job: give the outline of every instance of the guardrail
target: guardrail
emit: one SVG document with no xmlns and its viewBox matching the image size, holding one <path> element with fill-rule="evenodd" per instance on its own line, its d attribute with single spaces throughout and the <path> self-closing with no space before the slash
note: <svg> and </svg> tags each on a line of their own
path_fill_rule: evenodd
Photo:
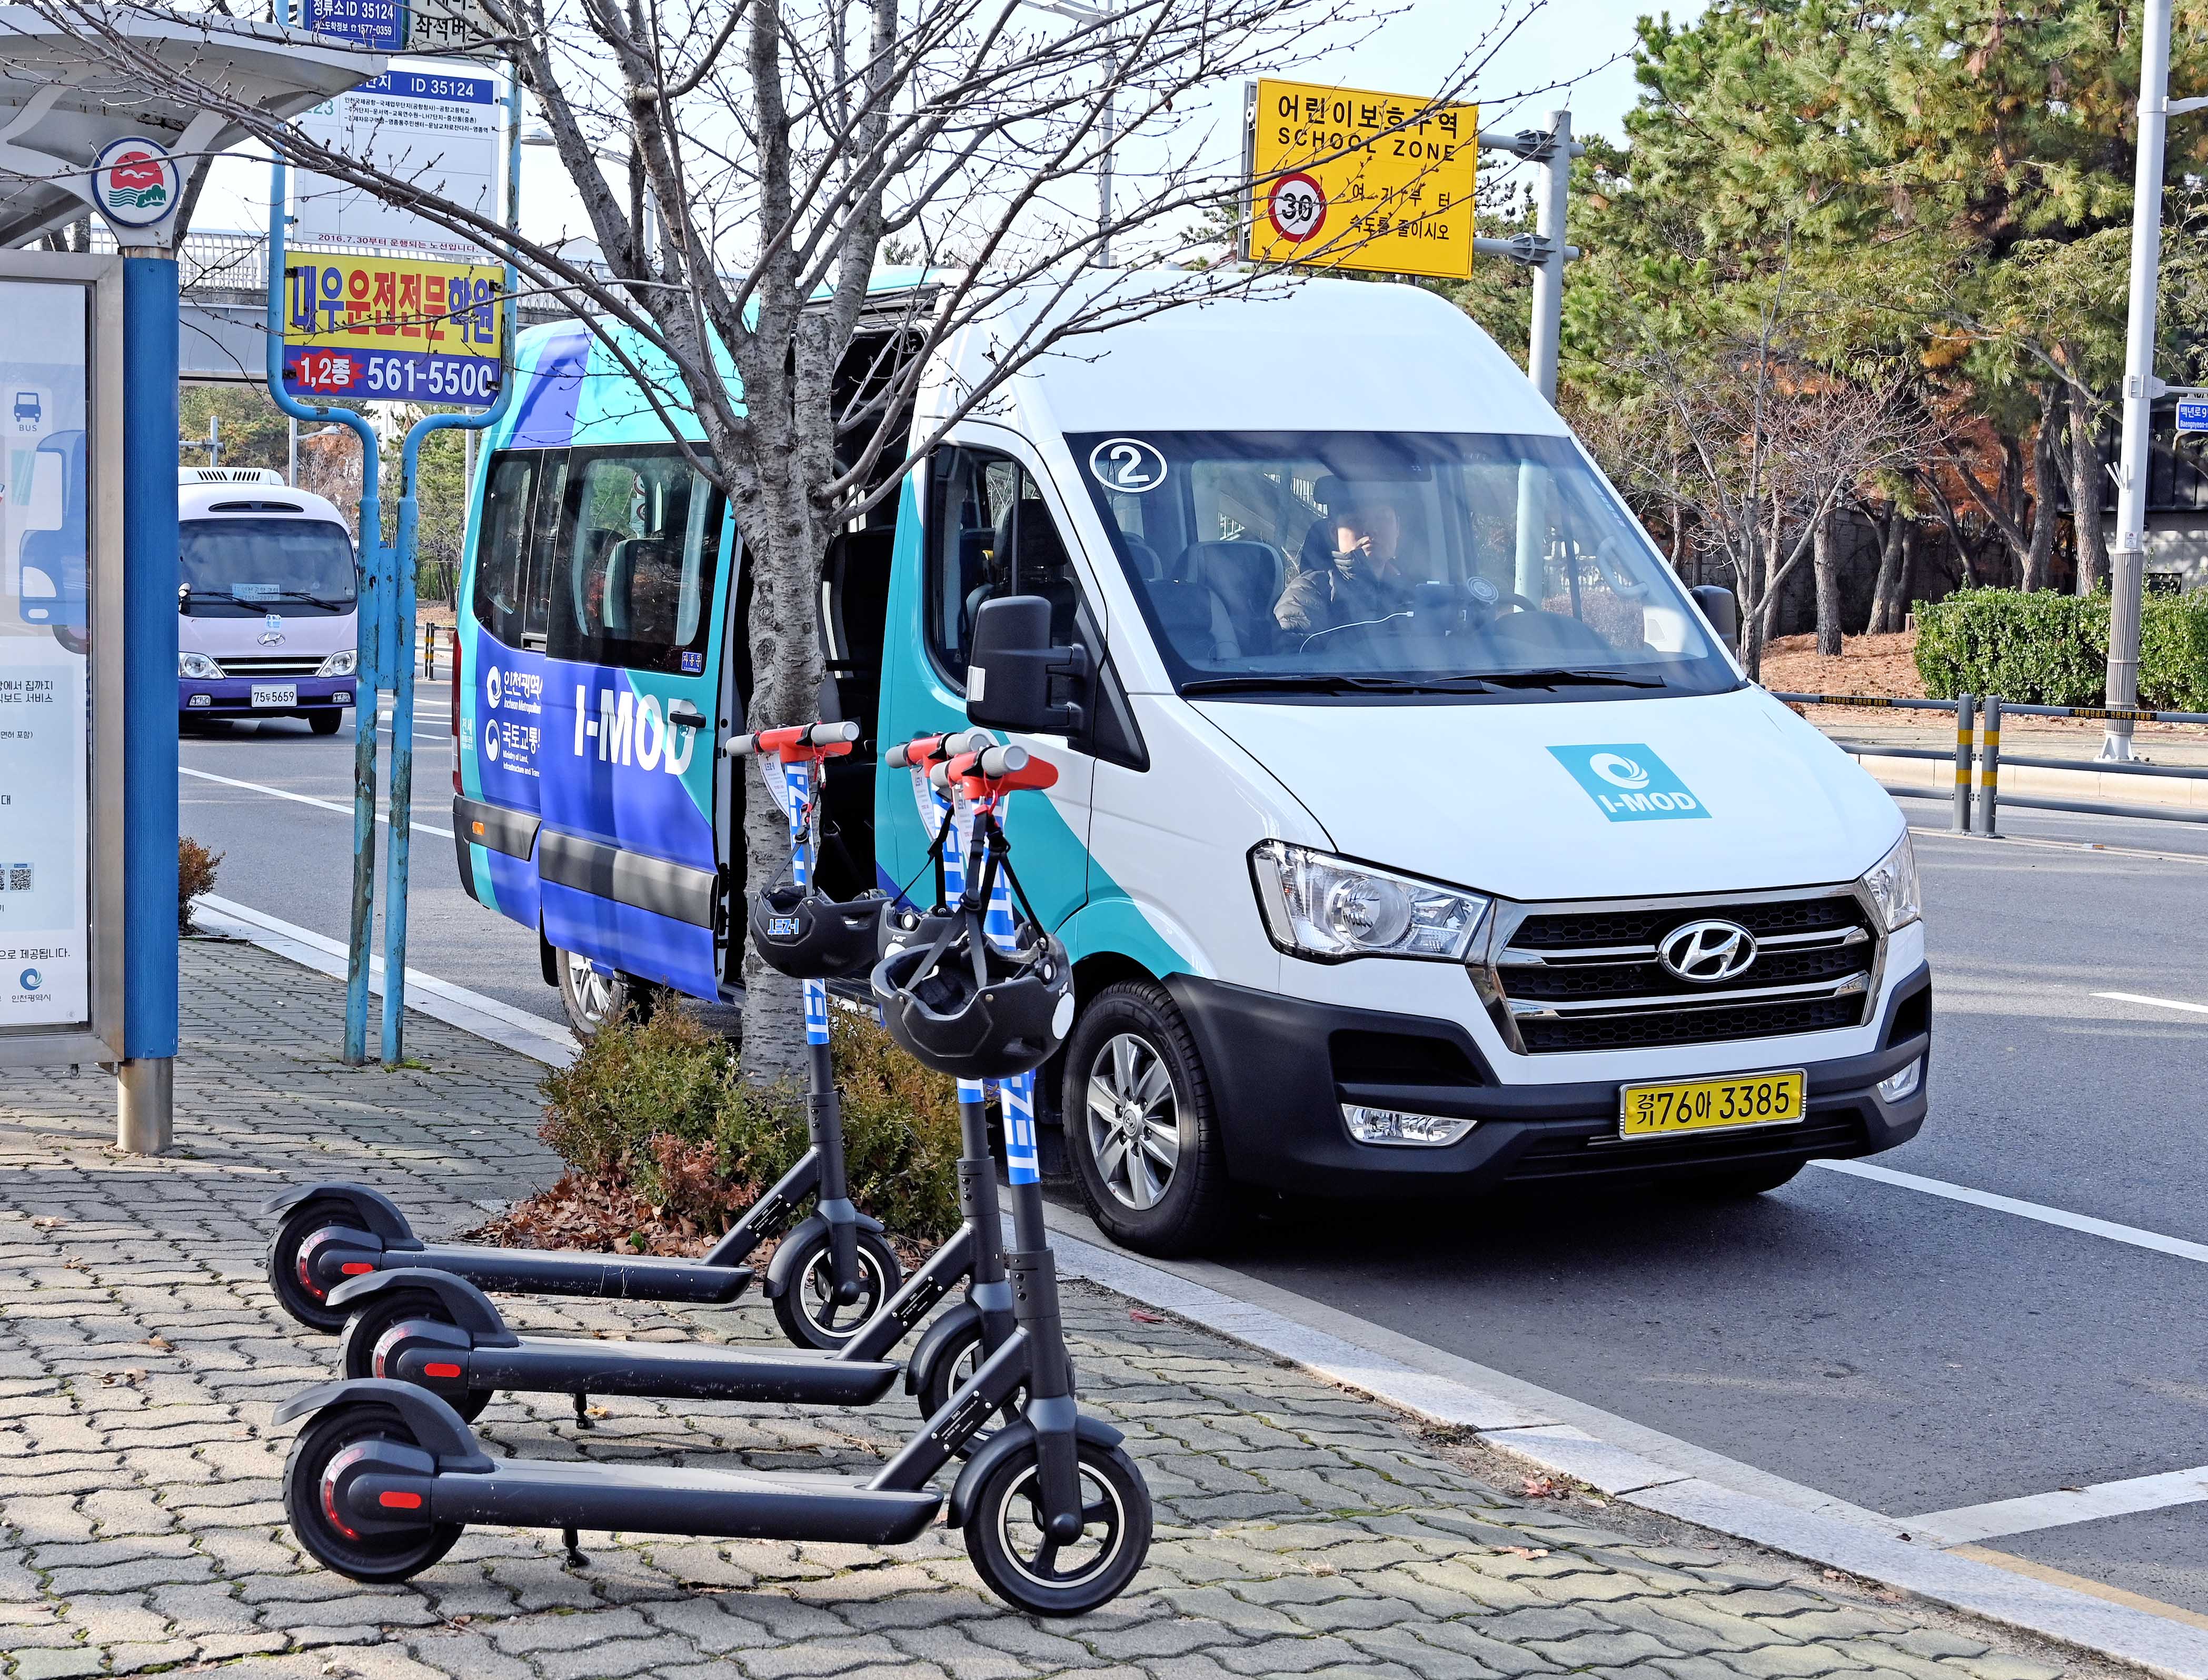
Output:
<svg viewBox="0 0 2208 1680">
<path fill-rule="evenodd" d="M 2162 821 L 2208 823 L 2208 811 L 2001 794 L 2001 720 L 2004 712 L 2023 715 L 2208 725 L 2208 713 L 2063 706 L 2006 702 L 1999 696 L 1959 695 L 1954 700 L 1924 700 L 1897 697 L 1829 696 L 1773 691 L 1773 697 L 1789 704 L 1947 711 L 1957 716 L 1952 831 L 1998 838 L 1998 809 L 2003 804 L 2028 809 Z M 2208 782 L 2208 770 L 2113 761 L 2011 756 L 2007 762 L 2016 767 Z M 1948 751 L 1836 740 L 1835 744 L 1854 756 L 1949 761 Z M 1925 798 L 1924 789 L 1887 787 L 1888 793 Z M 1977 771 L 1977 798 L 1973 811 L 1973 760 Z"/>
</svg>

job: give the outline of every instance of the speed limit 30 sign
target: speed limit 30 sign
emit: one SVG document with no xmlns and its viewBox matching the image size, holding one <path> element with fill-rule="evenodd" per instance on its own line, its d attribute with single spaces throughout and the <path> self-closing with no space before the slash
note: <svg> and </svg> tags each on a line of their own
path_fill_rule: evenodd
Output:
<svg viewBox="0 0 2208 1680">
<path fill-rule="evenodd" d="M 1299 172 L 1285 176 L 1273 184 L 1268 201 L 1268 215 L 1274 230 L 1281 240 L 1298 245 L 1316 237 L 1325 224 L 1328 202 L 1324 187 L 1312 175 Z"/>
</svg>

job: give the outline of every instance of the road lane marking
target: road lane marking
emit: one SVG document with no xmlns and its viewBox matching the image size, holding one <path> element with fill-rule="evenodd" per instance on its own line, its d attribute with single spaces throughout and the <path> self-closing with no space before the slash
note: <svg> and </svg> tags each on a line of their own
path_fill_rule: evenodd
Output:
<svg viewBox="0 0 2208 1680">
<path fill-rule="evenodd" d="M 2142 995 L 2113 991 L 2093 993 L 2094 997 L 2199 1013 L 2208 1014 L 2208 1006 L 2199 1003 L 2160 998 Z"/>
<path fill-rule="evenodd" d="M 573 1036 L 556 1023 L 408 966 L 406 970 L 406 1007 L 549 1066 L 562 1067 L 573 1061 L 579 1052 Z M 343 943 L 238 902 L 205 894 L 193 900 L 203 927 L 245 939 L 279 956 L 341 981 L 347 978 L 347 948 Z M 369 990 L 381 995 L 385 966 L 381 957 L 371 955 Z"/>
<path fill-rule="evenodd" d="M 1924 1514 L 1905 1521 L 1914 1531 L 1928 1534 L 1949 1544 L 1958 1544 L 2208 1501 L 2208 1465 Z"/>
<path fill-rule="evenodd" d="M 352 806 L 254 782 L 227 777 L 185 766 L 179 766 L 179 774 L 306 805 L 350 817 L 355 813 Z M 452 831 L 417 819 L 411 823 L 411 832 L 429 834 L 449 840 L 455 838 Z M 388 823 L 388 816 L 380 811 L 375 819 L 380 823 Z"/>
<path fill-rule="evenodd" d="M 2189 1260 L 2208 1263 L 2208 1246 L 2042 1205 L 1892 1169 L 1857 1160 L 1817 1160 L 1809 1163 L 1815 1167 L 1990 1210 Z"/>
</svg>

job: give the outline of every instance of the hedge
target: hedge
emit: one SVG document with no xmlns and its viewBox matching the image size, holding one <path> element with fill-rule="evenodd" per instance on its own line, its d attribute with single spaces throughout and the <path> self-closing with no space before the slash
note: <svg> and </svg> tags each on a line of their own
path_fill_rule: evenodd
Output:
<svg viewBox="0 0 2208 1680">
<path fill-rule="evenodd" d="M 723 1230 L 803 1152 L 807 1142 L 807 1104 L 802 1091 L 783 1085 L 763 1091 L 744 1084 L 730 1046 L 678 1001 L 669 1000 L 639 1024 L 627 1017 L 596 1033 L 573 1063 L 545 1077 L 542 1139 L 584 1178 L 635 1190 L 667 1216 L 690 1219 L 708 1231 Z M 947 1236 L 960 1219 L 956 1170 L 959 1134 L 956 1085 L 904 1056 L 879 1025 L 841 1010 L 831 1011 L 831 1049 L 842 1103 L 852 1200 L 901 1236 L 927 1241 Z"/>
<path fill-rule="evenodd" d="M 2032 703 L 2087 706 L 2103 705 L 2110 604 L 2106 592 L 2083 598 L 2055 593 L 1983 589 L 1961 591 L 1937 603 L 1916 602 L 1917 666 L 1927 697 L 1951 698 L 1961 691 Z M 2152 710 L 2208 711 L 2208 591 L 2145 597 L 2142 623 L 2139 702 Z"/>
</svg>

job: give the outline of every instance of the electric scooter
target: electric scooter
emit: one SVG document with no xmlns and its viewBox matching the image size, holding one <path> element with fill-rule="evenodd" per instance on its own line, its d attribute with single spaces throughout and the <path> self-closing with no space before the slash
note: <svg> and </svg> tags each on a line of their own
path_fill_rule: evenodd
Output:
<svg viewBox="0 0 2208 1680">
<path fill-rule="evenodd" d="M 446 1402 L 405 1382 L 358 1378 L 315 1389 L 279 1408 L 278 1421 L 307 1418 L 285 1466 L 283 1498 L 295 1535 L 320 1562 L 359 1581 L 405 1580 L 437 1562 L 472 1522 L 563 1529 L 572 1553 L 578 1528 L 894 1545 L 916 1538 L 944 1503 L 929 1482 L 991 1418 L 1026 1391 L 1025 1412 L 974 1450 L 950 1493 L 949 1515 L 985 1584 L 1016 1607 L 1045 1617 L 1084 1613 L 1118 1596 L 1141 1567 L 1152 1531 L 1149 1495 L 1117 1431 L 1077 1409 L 1037 1176 L 1016 1151 L 1010 1177 L 1016 1245 L 1005 1259 L 1016 1324 L 1011 1334 L 894 1457 L 867 1479 L 492 1458 Z M 975 798 L 985 878 L 925 949 L 903 948 L 876 966 L 872 984 L 898 1016 L 891 1031 L 909 1045 L 917 1024 L 950 1037 L 978 1020 L 981 1055 L 999 1057 L 1004 1076 L 1038 1064 L 1055 1050 L 1071 1013 L 1071 980 L 1062 945 L 1030 924 L 1015 953 L 990 949 L 980 910 L 999 864 L 1010 868 L 994 808 L 1012 788 L 1048 786 L 1055 771 L 1012 746 L 962 755 L 948 767 Z M 983 1076 L 970 1055 L 964 1063 L 924 1058 L 945 1071 Z M 1035 1030 L 1038 1001 L 1051 1027 Z"/>
<path fill-rule="evenodd" d="M 814 1208 L 784 1239 L 769 1264 L 764 1285 L 783 1331 L 795 1345 L 829 1352 L 843 1348 L 897 1290 L 903 1271 L 877 1221 L 853 1208 L 845 1192 L 843 1139 L 825 1049 L 825 988 L 807 983 L 807 1016 L 819 1013 L 821 1036 L 812 1057 L 807 1151 L 704 1256 L 695 1259 L 423 1242 L 390 1199 L 368 1187 L 333 1181 L 293 1187 L 266 1202 L 260 1211 L 285 1216 L 267 1249 L 268 1280 L 279 1303 L 297 1322 L 325 1333 L 342 1330 L 351 1314 L 331 1294 L 349 1279 L 399 1268 L 449 1273 L 489 1290 L 721 1305 L 738 1298 L 754 1276 L 743 1259 L 789 1228 L 795 1211 L 810 1196 Z M 856 723 L 822 723 L 732 738 L 723 750 L 735 758 L 772 752 L 788 780 L 794 864 L 801 888 L 817 828 L 815 780 L 829 758 L 849 753 L 859 731 Z"/>
<path fill-rule="evenodd" d="M 882 1361 L 963 1277 L 968 1298 L 928 1327 L 907 1367 L 905 1387 L 931 1415 L 1015 1328 L 1011 1288 L 1005 1278 L 1000 1218 L 981 1085 L 961 1081 L 960 1227 L 876 1314 L 825 1359 L 717 1344 L 645 1342 L 515 1335 L 483 1291 L 458 1274 L 406 1265 L 351 1277 L 329 1293 L 329 1305 L 351 1313 L 341 1339 L 341 1367 L 347 1378 L 403 1379 L 436 1394 L 471 1422 L 499 1390 L 571 1394 L 578 1426 L 587 1429 L 589 1394 L 866 1406 L 886 1394 L 897 1369 Z M 943 899 L 954 885 L 961 898 L 970 870 L 956 842 L 955 806 L 947 806 L 931 853 L 939 866 L 935 926 L 953 912 Z M 955 753 L 994 744 L 979 731 L 971 738 L 925 738 L 891 750 L 890 763 L 939 768 Z M 807 981 L 807 1045 L 819 1062 L 826 1060 L 825 998 L 812 996 Z M 815 1067 L 815 1091 L 831 1093 L 815 1129 L 832 1136 L 840 1129 L 827 1069 Z M 986 916 L 993 909 L 987 889 L 972 908 Z M 843 1187 L 824 1177 L 823 1202 Z M 800 886 L 810 852 L 797 851 Z M 871 925 L 862 930 L 870 948 L 878 936 Z"/>
</svg>

